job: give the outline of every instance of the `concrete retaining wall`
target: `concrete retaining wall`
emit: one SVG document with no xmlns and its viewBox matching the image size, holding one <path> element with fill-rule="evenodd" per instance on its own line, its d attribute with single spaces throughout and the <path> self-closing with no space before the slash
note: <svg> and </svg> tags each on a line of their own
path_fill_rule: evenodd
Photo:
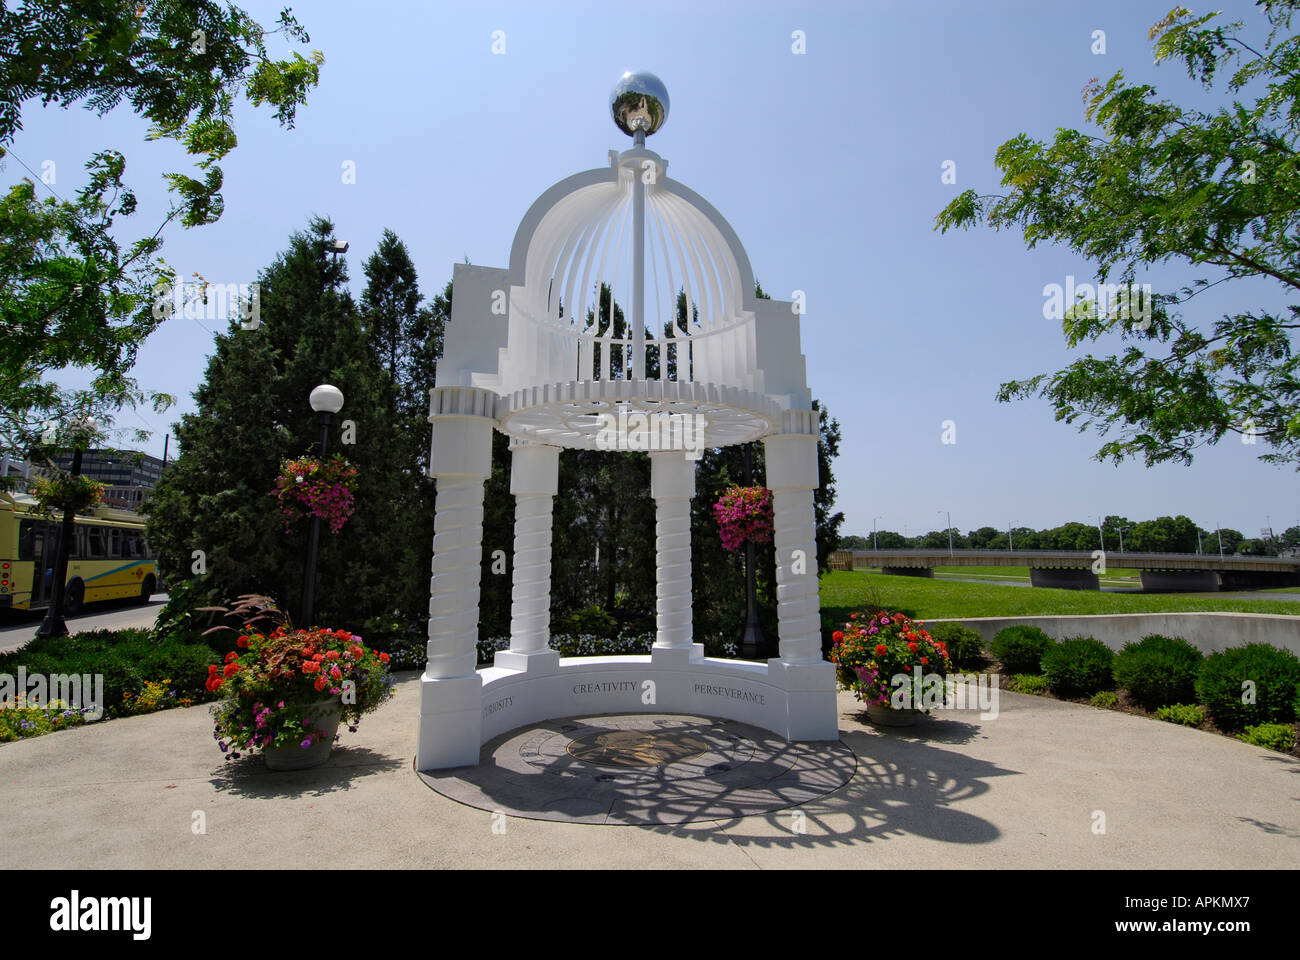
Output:
<svg viewBox="0 0 1300 960">
<path fill-rule="evenodd" d="M 1182 637 L 1206 654 L 1259 641 L 1288 650 L 1300 656 L 1300 616 L 1240 613 L 1200 612 L 1196 613 L 1168 613 L 954 619 L 946 622 L 957 622 L 980 631 L 986 646 L 998 631 L 1008 626 L 1019 624 L 1036 626 L 1055 639 L 1079 636 L 1091 636 L 1117 651 L 1126 643 L 1154 633 Z"/>
</svg>

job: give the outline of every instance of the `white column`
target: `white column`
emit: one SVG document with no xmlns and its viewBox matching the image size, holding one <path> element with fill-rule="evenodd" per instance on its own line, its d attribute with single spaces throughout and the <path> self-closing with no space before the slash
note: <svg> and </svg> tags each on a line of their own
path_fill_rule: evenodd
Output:
<svg viewBox="0 0 1300 960">
<path fill-rule="evenodd" d="M 690 523 L 691 500 L 695 492 L 695 461 L 687 459 L 682 451 L 651 452 L 651 494 L 656 504 L 656 577 L 657 649 L 692 649 L 692 589 Z"/>
<path fill-rule="evenodd" d="M 438 477 L 435 504 L 435 526 L 431 572 L 426 676 L 432 678 L 456 677 L 473 673 L 476 666 L 481 572 L 484 477 Z"/>
<path fill-rule="evenodd" d="M 430 421 L 432 429 L 430 473 L 437 481 L 426 669 L 421 680 L 421 700 L 416 765 L 421 770 L 478 763 L 482 680 L 476 672 L 482 548 L 483 482 L 491 473 L 491 445 L 497 395 L 477 388 L 449 387 L 431 389 Z"/>
<path fill-rule="evenodd" d="M 783 433 L 765 439 L 766 482 L 774 497 L 774 531 L 780 648 L 780 659 L 790 663 L 814 663 L 822 661 L 813 492 L 818 485 L 817 436 L 804 433 Z"/>
<path fill-rule="evenodd" d="M 515 516 L 510 649 L 497 654 L 494 666 L 525 670 L 553 669 L 558 663 L 558 653 L 548 647 L 551 598 L 551 570 L 553 523 L 553 498 L 558 489 L 559 448 L 543 444 L 512 441 L 511 493 L 516 497 Z"/>
</svg>

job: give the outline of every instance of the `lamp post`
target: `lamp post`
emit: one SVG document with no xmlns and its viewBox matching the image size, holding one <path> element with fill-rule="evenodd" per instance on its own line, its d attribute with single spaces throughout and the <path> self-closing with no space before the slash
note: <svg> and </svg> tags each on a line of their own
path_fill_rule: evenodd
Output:
<svg viewBox="0 0 1300 960">
<path fill-rule="evenodd" d="M 936 511 L 942 514 L 946 514 L 947 520 L 947 530 L 949 542 L 950 553 L 950 557 L 953 556 L 953 539 L 951 523 L 950 512 L 941 509 Z"/>
<path fill-rule="evenodd" d="M 75 535 L 75 511 L 70 507 L 65 507 L 59 536 L 53 573 L 52 594 L 44 620 L 36 632 L 36 637 L 64 636 L 70 633 L 62 614 L 62 608 L 65 602 L 67 571 L 71 543 Z M 83 446 L 89 436 L 93 435 L 96 425 L 92 418 L 86 417 L 74 437 L 73 457 L 70 475 L 76 477 L 81 475 Z M 33 570 L 33 577 L 43 575 L 43 571 Z"/>
<path fill-rule="evenodd" d="M 746 539 L 746 577 L 747 605 L 746 622 L 742 638 L 741 651 L 742 657 L 747 660 L 755 660 L 759 658 L 763 645 L 763 637 L 757 615 L 756 590 L 756 555 L 754 541 Z M 743 466 L 746 487 L 752 485 L 752 459 L 750 443 L 742 446 L 743 454 Z M 638 363 L 644 362 L 638 359 Z"/>
<path fill-rule="evenodd" d="M 323 461 L 328 452 L 329 432 L 333 417 L 342 407 L 344 398 L 342 392 L 334 386 L 326 384 L 313 389 L 309 398 L 310 405 L 316 413 L 320 428 L 319 441 L 319 456 Z M 314 585 L 320 539 L 320 516 L 313 516 L 309 537 L 307 560 L 304 576 L 301 610 L 301 626 L 310 627 L 314 605 Z"/>
<path fill-rule="evenodd" d="M 883 519 L 883 515 L 879 517 L 873 517 L 873 535 L 872 539 L 873 545 L 873 550 L 878 550 L 877 533 L 877 528 L 876 524 L 879 519 Z"/>
<path fill-rule="evenodd" d="M 1224 550 L 1222 540 L 1221 530 L 1221 526 L 1217 525 L 1216 533 L 1218 538 L 1219 551 L 1221 558 L 1224 556 Z"/>
<path fill-rule="evenodd" d="M 1014 552 L 1013 533 L 1013 528 L 1015 521 L 1009 521 L 1008 526 L 1009 552 Z"/>
<path fill-rule="evenodd" d="M 1132 528 L 1130 527 L 1119 527 L 1119 552 L 1121 555 L 1124 551 L 1123 544 L 1123 533 L 1127 530 Z M 1199 531 L 1198 533 L 1198 544 L 1199 542 Z"/>
</svg>

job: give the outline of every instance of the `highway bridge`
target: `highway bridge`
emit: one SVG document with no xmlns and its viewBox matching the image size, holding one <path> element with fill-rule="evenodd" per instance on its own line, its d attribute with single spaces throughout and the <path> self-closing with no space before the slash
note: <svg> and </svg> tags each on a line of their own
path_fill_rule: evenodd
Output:
<svg viewBox="0 0 1300 960">
<path fill-rule="evenodd" d="M 866 567 L 881 567 L 884 574 L 933 577 L 935 567 L 1027 566 L 1032 585 L 1074 589 L 1100 589 L 1099 576 L 1109 569 L 1138 569 L 1142 588 L 1146 592 L 1175 591 L 1179 592 L 1210 591 L 1300 585 L 1300 558 L 1278 557 L 1221 556 L 1216 554 L 1187 554 L 1085 551 L 917 550 L 840 550 L 831 555 L 830 568 L 847 570 Z"/>
</svg>

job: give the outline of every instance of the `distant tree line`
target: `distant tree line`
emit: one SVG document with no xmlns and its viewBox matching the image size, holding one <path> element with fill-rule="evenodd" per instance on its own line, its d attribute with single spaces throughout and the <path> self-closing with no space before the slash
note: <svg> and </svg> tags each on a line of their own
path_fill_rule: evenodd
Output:
<svg viewBox="0 0 1300 960">
<path fill-rule="evenodd" d="M 1163 517 L 1136 522 L 1113 514 L 1105 518 L 1100 529 L 1095 523 L 1069 522 L 1053 528 L 1038 530 L 1028 527 L 1016 527 L 1009 530 L 985 526 L 963 533 L 954 528 L 951 533 L 953 549 L 990 550 L 1039 550 L 1092 551 L 1103 548 L 1117 553 L 1122 545 L 1124 552 L 1186 553 L 1219 553 L 1221 541 L 1223 554 L 1273 556 L 1300 549 L 1300 525 L 1290 527 L 1274 537 L 1248 538 L 1241 531 L 1225 528 L 1216 530 L 1201 528 L 1186 516 Z M 909 537 L 892 530 L 877 530 L 874 534 L 842 536 L 839 540 L 839 549 L 948 549 L 949 530 L 935 530 Z"/>
</svg>

